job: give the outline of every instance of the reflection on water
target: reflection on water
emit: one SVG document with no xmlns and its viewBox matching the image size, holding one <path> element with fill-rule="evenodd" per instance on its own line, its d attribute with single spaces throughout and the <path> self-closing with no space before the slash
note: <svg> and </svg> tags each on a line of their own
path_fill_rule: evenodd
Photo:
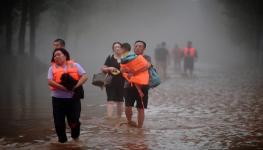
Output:
<svg viewBox="0 0 263 150">
<path fill-rule="evenodd" d="M 35 83 L 25 83 L 25 86 L 19 86 L 11 85 L 12 93 L 6 94 L 5 99 L 1 101 L 1 120 L 5 125 L 0 127 L 1 138 L 0 141 L 0 148 L 39 149 L 141 149 L 145 150 L 150 149 L 235 149 L 263 148 L 263 118 L 261 114 L 263 113 L 263 77 L 262 72 L 255 70 L 223 70 L 219 68 L 209 68 L 209 66 L 200 66 L 196 73 L 196 77 L 192 79 L 183 78 L 179 73 L 168 72 L 170 78 L 159 87 L 150 91 L 149 109 L 146 110 L 146 117 L 144 129 L 129 128 L 124 124 L 119 129 L 114 128 L 114 120 L 105 119 L 105 92 L 90 86 L 86 89 L 86 98 L 82 102 L 82 113 L 81 120 L 82 124 L 80 141 L 76 143 L 71 141 L 67 144 L 57 144 L 54 132 L 51 111 L 51 106 L 48 89 L 45 83 L 46 75 L 41 75 L 35 79 Z M 35 84 L 34 99 L 30 92 L 31 84 Z M 125 122 L 124 114 L 121 122 Z"/>
</svg>

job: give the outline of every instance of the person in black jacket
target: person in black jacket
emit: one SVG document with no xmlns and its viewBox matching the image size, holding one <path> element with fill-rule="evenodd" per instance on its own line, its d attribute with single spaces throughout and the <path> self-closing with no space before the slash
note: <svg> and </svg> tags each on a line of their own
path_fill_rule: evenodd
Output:
<svg viewBox="0 0 263 150">
<path fill-rule="evenodd" d="M 120 72 L 121 52 L 121 45 L 123 45 L 119 42 L 114 42 L 112 46 L 113 54 L 108 56 L 102 68 L 103 73 L 107 73 L 112 76 L 112 79 L 110 84 L 106 85 L 107 103 L 107 116 L 108 118 L 112 118 L 113 117 L 114 107 L 115 103 L 117 106 L 117 110 L 116 108 L 117 114 L 117 123 L 118 125 L 123 111 L 124 93 L 124 88 L 123 90 L 124 85 L 124 81 L 125 81 Z"/>
</svg>

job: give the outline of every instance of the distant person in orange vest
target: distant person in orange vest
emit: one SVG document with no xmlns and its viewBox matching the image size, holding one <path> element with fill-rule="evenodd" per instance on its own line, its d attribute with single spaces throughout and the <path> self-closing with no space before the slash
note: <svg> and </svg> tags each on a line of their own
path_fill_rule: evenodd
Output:
<svg viewBox="0 0 263 150">
<path fill-rule="evenodd" d="M 161 79 L 166 79 L 167 77 L 167 68 L 169 60 L 169 52 L 167 48 L 166 47 L 166 43 L 164 42 L 163 41 L 159 47 L 158 45 L 156 49 L 155 50 L 155 55 L 156 67 L 158 71 L 160 74 Z"/>
<path fill-rule="evenodd" d="M 181 63 L 183 55 L 183 51 L 178 45 L 177 43 L 172 51 L 172 55 L 174 62 L 174 67 L 175 71 L 181 71 Z"/>
<path fill-rule="evenodd" d="M 193 42 L 189 41 L 188 40 L 187 47 L 184 48 L 184 73 L 187 77 L 188 76 L 187 72 L 189 69 L 190 75 L 190 77 L 193 77 L 194 65 L 194 63 L 197 59 L 197 51 L 196 49 L 192 47 L 192 43 Z"/>
<path fill-rule="evenodd" d="M 61 48 L 65 48 L 65 41 L 62 39 L 57 39 L 53 41 L 53 47 L 54 49 Z"/>
</svg>

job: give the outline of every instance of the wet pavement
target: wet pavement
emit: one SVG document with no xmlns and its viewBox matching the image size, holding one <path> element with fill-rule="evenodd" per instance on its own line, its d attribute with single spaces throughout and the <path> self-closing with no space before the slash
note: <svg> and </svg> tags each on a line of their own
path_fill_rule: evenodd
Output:
<svg viewBox="0 0 263 150">
<path fill-rule="evenodd" d="M 176 73 L 172 70 L 168 72 L 169 78 L 158 87 L 150 91 L 150 95 L 148 108 L 146 112 L 145 124 L 143 129 L 138 129 L 129 127 L 125 124 L 118 128 L 114 128 L 115 124 L 114 120 L 104 118 L 105 108 L 104 101 L 91 102 L 88 97 L 82 104 L 83 111 L 81 119 L 82 124 L 80 141 L 76 142 L 71 141 L 67 144 L 60 144 L 56 143 L 56 137 L 54 133 L 51 115 L 43 115 L 50 119 L 42 123 L 32 121 L 27 133 L 28 140 L 22 140 L 24 135 L 9 139 L 3 136 L 0 140 L 0 149 L 102 149 L 135 149 L 139 150 L 156 149 L 194 150 L 213 149 L 263 149 L 263 76 L 262 72 L 255 69 L 245 69 L 235 68 L 234 70 L 211 66 L 204 65 L 197 68 L 194 78 L 183 77 L 180 73 Z M 42 128 L 42 133 L 37 133 L 38 128 Z M 121 122 L 125 122 L 124 114 Z"/>
</svg>

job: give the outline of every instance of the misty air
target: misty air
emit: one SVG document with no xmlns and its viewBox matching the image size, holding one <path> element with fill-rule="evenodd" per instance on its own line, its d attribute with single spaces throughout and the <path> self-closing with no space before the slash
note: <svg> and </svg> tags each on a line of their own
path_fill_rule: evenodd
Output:
<svg viewBox="0 0 263 150">
<path fill-rule="evenodd" d="M 225 149 L 236 150 L 263 149 L 263 6 L 260 0 L 107 0 L 2 0 L 1 4 L 0 33 L 1 82 L 0 91 L 0 149 L 49 149 L 53 150 L 62 149 L 72 149 L 83 150 L 87 149 L 154 150 L 167 149 L 186 150 Z"/>
</svg>

